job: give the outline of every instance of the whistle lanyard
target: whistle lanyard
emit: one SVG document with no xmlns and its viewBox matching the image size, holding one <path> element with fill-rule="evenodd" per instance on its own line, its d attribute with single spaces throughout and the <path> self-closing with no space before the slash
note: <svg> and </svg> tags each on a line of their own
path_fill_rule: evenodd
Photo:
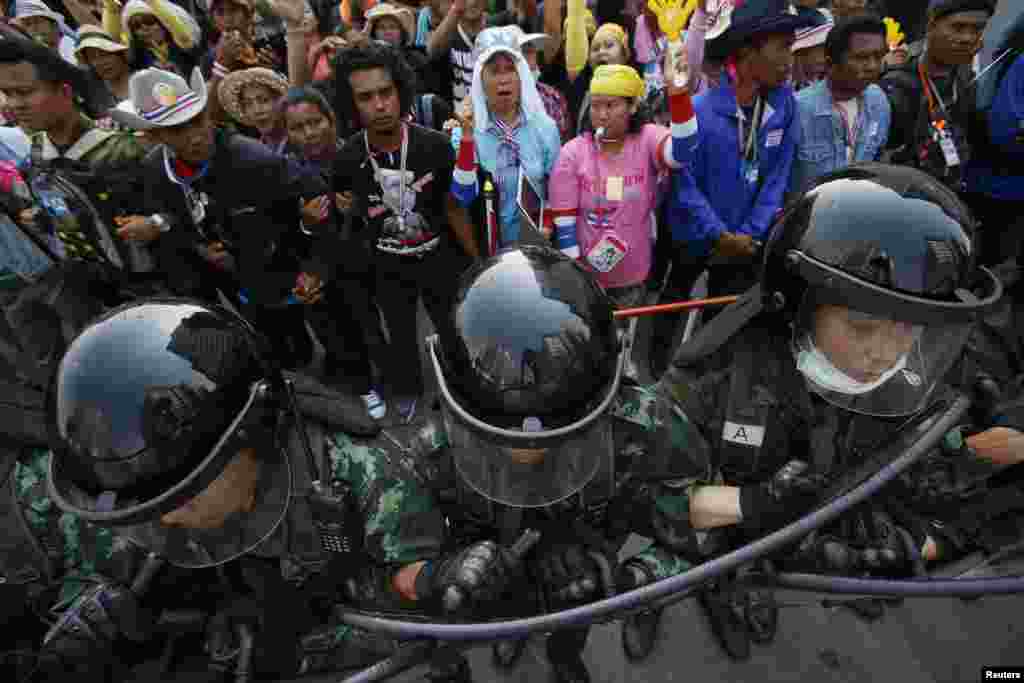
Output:
<svg viewBox="0 0 1024 683">
<path fill-rule="evenodd" d="M 370 147 L 367 131 L 364 130 L 364 140 L 369 162 L 373 170 L 375 179 L 380 189 L 382 203 L 389 208 L 400 221 L 404 221 L 406 212 L 404 202 L 406 186 L 407 155 L 408 147 L 408 130 L 406 125 L 402 123 L 402 140 L 400 154 L 400 170 L 397 208 L 389 200 L 381 170 Z"/>
<path fill-rule="evenodd" d="M 927 99 L 929 110 L 930 118 L 933 122 L 945 119 L 948 112 L 948 108 L 939 91 L 934 82 L 928 74 L 923 63 L 927 54 L 923 54 L 917 64 L 919 76 Z M 953 97 L 950 104 L 954 104 L 958 99 L 956 75 L 954 71 L 952 76 L 953 80 Z"/>
<path fill-rule="evenodd" d="M 745 131 L 745 114 L 741 107 L 737 104 L 738 133 L 741 157 L 748 162 L 757 162 L 759 154 L 757 139 L 763 113 L 763 99 L 759 96 L 755 103 L 749 129 Z"/>
<path fill-rule="evenodd" d="M 609 201 L 607 197 L 608 189 L 608 176 L 604 173 L 602 167 L 602 153 L 600 141 L 593 137 L 595 153 L 595 166 L 594 171 L 597 181 L 595 194 L 597 198 L 593 213 L 595 220 L 595 227 L 606 229 L 610 227 L 612 214 L 618 209 L 608 206 Z"/>
</svg>

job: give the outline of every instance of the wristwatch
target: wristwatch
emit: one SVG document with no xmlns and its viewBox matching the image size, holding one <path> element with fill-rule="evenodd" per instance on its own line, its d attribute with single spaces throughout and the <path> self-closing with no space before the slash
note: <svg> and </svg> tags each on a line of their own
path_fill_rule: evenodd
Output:
<svg viewBox="0 0 1024 683">
<path fill-rule="evenodd" d="M 156 214 L 152 214 L 149 218 L 149 222 L 158 228 L 160 233 L 165 233 L 169 231 L 171 226 L 164 216 L 158 213 Z"/>
</svg>

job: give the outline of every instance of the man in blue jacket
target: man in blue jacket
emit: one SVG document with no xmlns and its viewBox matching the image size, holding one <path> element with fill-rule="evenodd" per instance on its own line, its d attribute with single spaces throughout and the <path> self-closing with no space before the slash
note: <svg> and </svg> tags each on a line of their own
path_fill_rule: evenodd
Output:
<svg viewBox="0 0 1024 683">
<path fill-rule="evenodd" d="M 731 76 L 722 78 L 720 86 L 695 99 L 694 105 L 699 125 L 699 141 L 686 169 L 676 173 L 667 211 L 675 242 L 683 243 L 693 261 L 710 258 L 709 292 L 713 295 L 741 292 L 756 281 L 755 260 L 758 244 L 766 239 L 773 217 L 782 206 L 801 132 L 793 92 L 788 83 L 793 63 L 792 50 L 795 30 L 812 24 L 810 16 L 794 14 L 786 0 L 750 0 L 732 12 L 730 28 L 706 45 L 708 57 L 725 60 Z"/>
<path fill-rule="evenodd" d="M 990 111 L 981 113 L 980 130 L 975 142 L 975 154 L 967 177 L 970 204 L 982 226 L 980 256 L 982 263 L 995 264 L 1017 255 L 1018 261 L 1024 261 L 1024 255 L 1021 248 L 1024 229 L 1024 55 L 1018 46 L 1016 53 L 1006 57 L 1012 62 L 1001 78 Z M 1024 34 L 1016 42 L 1024 47 Z"/>
<path fill-rule="evenodd" d="M 820 176 L 845 167 L 851 163 L 877 160 L 887 141 L 891 117 L 891 107 L 885 94 L 876 83 L 881 75 L 883 59 L 887 53 L 885 26 L 880 18 L 864 16 L 840 22 L 829 34 L 825 43 L 828 72 L 826 78 L 806 88 L 797 94 L 798 115 L 801 123 L 801 144 L 794 162 L 791 193 L 801 193 Z"/>
</svg>

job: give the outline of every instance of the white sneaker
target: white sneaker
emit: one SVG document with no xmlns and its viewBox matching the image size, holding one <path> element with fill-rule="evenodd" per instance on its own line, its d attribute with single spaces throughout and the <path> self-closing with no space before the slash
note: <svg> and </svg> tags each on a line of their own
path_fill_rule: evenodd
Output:
<svg viewBox="0 0 1024 683">
<path fill-rule="evenodd" d="M 378 420 L 383 419 L 387 413 L 387 404 L 375 390 L 371 389 L 369 393 L 361 396 L 366 406 L 368 413 L 373 419 Z"/>
</svg>

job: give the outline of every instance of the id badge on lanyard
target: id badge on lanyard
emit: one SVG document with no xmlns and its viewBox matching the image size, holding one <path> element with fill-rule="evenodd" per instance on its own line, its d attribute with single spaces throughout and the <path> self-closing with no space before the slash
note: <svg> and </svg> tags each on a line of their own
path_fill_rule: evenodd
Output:
<svg viewBox="0 0 1024 683">
<path fill-rule="evenodd" d="M 756 185 L 759 180 L 759 168 L 757 160 L 748 159 L 744 158 L 742 162 L 742 170 L 745 181 L 750 185 Z"/>
<path fill-rule="evenodd" d="M 190 187 L 184 186 L 186 200 L 193 222 L 197 228 L 201 227 L 206 217 L 206 207 L 207 199 L 204 193 L 191 189 Z"/>
<path fill-rule="evenodd" d="M 744 135 L 744 126 L 745 116 L 742 109 L 737 108 L 738 126 L 738 136 L 740 145 L 742 179 L 749 185 L 756 185 L 759 181 L 759 166 L 758 131 L 760 127 L 763 113 L 763 100 L 759 97 L 755 103 L 749 130 Z"/>
<path fill-rule="evenodd" d="M 918 63 L 918 71 L 927 100 L 931 123 L 930 130 L 933 140 L 940 146 L 947 168 L 954 168 L 960 166 L 961 162 L 954 136 L 951 130 L 946 116 L 948 109 L 939 92 L 934 82 L 926 72 L 924 67 L 923 54 Z M 956 90 L 956 73 L 953 77 L 953 102 L 957 100 L 958 96 Z"/>
<path fill-rule="evenodd" d="M 948 168 L 953 168 L 959 166 L 961 162 L 954 138 L 950 131 L 946 126 L 946 121 L 943 119 L 932 123 L 932 132 L 933 138 L 939 145 L 944 157 L 945 163 Z"/>
</svg>

